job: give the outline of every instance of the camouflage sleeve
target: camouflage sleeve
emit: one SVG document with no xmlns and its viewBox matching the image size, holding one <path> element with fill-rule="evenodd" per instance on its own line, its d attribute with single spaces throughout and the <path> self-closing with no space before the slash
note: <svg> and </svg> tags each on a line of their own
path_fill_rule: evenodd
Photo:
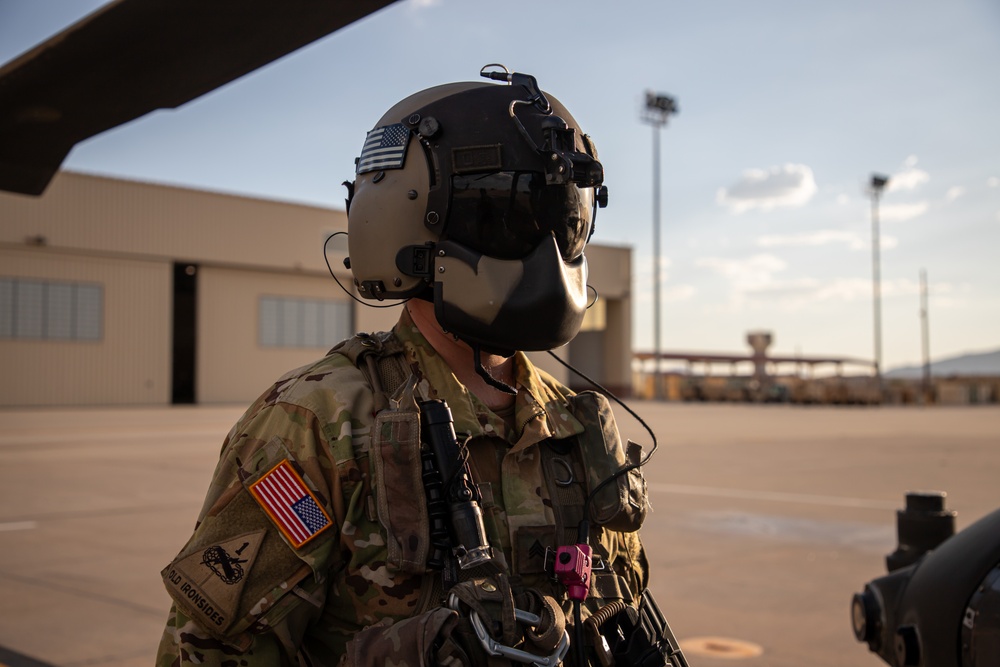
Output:
<svg viewBox="0 0 1000 667">
<path fill-rule="evenodd" d="M 294 660 L 301 637 L 294 636 L 290 630 L 295 627 L 304 627 L 308 622 L 308 618 L 297 618 L 309 610 L 301 606 L 289 615 L 284 622 L 275 625 L 269 633 L 254 636 L 251 645 L 243 649 L 211 636 L 174 604 L 170 610 L 165 629 L 158 648 L 155 667 L 178 667 L 190 665 L 200 665 L 208 667 L 247 667 L 251 665 L 274 667 L 297 664 Z"/>
<path fill-rule="evenodd" d="M 308 632 L 323 614 L 331 575 L 344 565 L 339 536 L 345 513 L 344 467 L 357 466 L 351 457 L 361 427 L 353 415 L 370 413 L 370 391 L 363 391 L 351 369 L 323 371 L 313 367 L 294 377 L 282 379 L 247 411 L 227 438 L 194 534 L 174 560 L 161 573 L 173 603 L 158 652 L 157 665 L 161 667 L 193 664 L 232 667 L 298 665 L 303 654 L 308 654 Z"/>
</svg>

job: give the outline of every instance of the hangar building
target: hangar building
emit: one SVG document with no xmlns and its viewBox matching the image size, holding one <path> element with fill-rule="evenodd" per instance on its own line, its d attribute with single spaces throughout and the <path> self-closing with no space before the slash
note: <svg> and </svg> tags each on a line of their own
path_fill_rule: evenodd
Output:
<svg viewBox="0 0 1000 667">
<path fill-rule="evenodd" d="M 336 342 L 354 332 L 389 329 L 398 317 L 398 307 L 378 310 L 356 302 L 331 280 L 323 255 L 324 241 L 333 233 L 346 230 L 346 214 L 339 210 L 61 171 L 40 198 L 0 192 L 0 406 L 141 405 L 248 403 L 284 372 L 320 357 Z M 579 336 L 559 351 L 560 356 L 613 390 L 627 396 L 631 381 L 631 249 L 594 244 L 588 248 L 590 283 L 600 295 Z M 341 261 L 346 254 L 346 237 L 338 236 L 329 243 L 330 264 L 344 287 L 352 281 Z M 533 354 L 534 361 L 572 387 L 586 387 L 545 354 Z"/>
</svg>

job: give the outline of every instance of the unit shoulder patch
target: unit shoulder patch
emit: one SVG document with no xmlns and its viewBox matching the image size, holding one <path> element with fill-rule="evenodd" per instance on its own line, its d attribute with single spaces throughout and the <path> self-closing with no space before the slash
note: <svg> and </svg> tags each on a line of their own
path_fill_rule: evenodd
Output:
<svg viewBox="0 0 1000 667">
<path fill-rule="evenodd" d="M 293 547 L 299 549 L 334 524 L 320 502 L 293 467 L 288 459 L 284 459 L 259 479 L 247 487 L 253 497 Z"/>
<path fill-rule="evenodd" d="M 208 625 L 223 629 L 229 627 L 237 611 L 246 578 L 260 550 L 266 531 L 262 530 L 241 535 L 220 543 L 210 545 L 174 562 L 161 572 L 166 586 L 172 593 L 172 597 L 183 604 L 192 616 L 200 619 Z"/>
</svg>

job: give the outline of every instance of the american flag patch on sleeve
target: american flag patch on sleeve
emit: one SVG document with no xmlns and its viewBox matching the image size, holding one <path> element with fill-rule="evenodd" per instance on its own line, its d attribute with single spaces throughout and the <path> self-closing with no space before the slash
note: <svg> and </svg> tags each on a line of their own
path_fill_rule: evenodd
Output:
<svg viewBox="0 0 1000 667">
<path fill-rule="evenodd" d="M 269 472 L 248 487 L 250 492 L 294 547 L 299 548 L 332 525 L 331 520 L 311 491 L 306 487 L 302 479 L 287 460 L 283 460 Z"/>
<path fill-rule="evenodd" d="M 372 171 L 388 169 L 399 169 L 403 166 L 410 133 L 409 129 L 401 123 L 380 127 L 368 132 L 362 152 L 358 162 L 357 173 L 360 174 Z"/>
</svg>

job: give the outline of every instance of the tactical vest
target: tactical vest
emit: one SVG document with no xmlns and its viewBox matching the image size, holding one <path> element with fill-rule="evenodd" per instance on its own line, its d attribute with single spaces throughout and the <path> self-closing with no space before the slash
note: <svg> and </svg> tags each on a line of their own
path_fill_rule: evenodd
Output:
<svg viewBox="0 0 1000 667">
<path fill-rule="evenodd" d="M 518 550 L 517 569 L 508 573 L 514 581 L 549 580 L 556 547 L 577 543 L 577 529 L 584 516 L 588 495 L 598 489 L 590 503 L 591 542 L 594 547 L 594 569 L 587 606 L 592 612 L 613 599 L 631 603 L 634 595 L 610 566 L 606 567 L 610 554 L 604 553 L 598 536 L 601 530 L 632 533 L 638 530 L 647 512 L 646 483 L 637 467 L 605 484 L 606 480 L 641 459 L 641 447 L 631 441 L 623 448 L 610 405 L 602 394 L 586 391 L 570 397 L 570 411 L 584 426 L 584 432 L 575 438 L 540 443 L 543 470 L 556 521 L 555 527 L 541 526 L 534 530 L 520 529 L 512 550 Z M 389 564 L 396 570 L 418 576 L 427 575 L 431 528 L 421 470 L 420 420 L 411 397 L 406 396 L 411 373 L 402 343 L 390 331 L 373 334 L 358 334 L 331 350 L 345 356 L 365 375 L 373 390 L 376 415 L 370 451 L 378 520 L 386 532 Z M 424 576 L 425 589 L 415 614 L 439 605 L 449 585 L 447 572 L 442 576 Z M 476 569 L 458 574 L 462 579 L 483 575 Z"/>
</svg>

